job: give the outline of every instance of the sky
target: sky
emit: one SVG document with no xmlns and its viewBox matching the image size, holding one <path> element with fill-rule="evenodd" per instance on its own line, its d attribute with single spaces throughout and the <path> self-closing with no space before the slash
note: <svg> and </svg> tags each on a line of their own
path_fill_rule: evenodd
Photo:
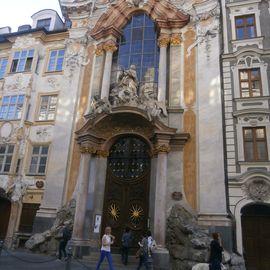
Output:
<svg viewBox="0 0 270 270">
<path fill-rule="evenodd" d="M 32 25 L 32 21 L 31 16 L 38 11 L 44 9 L 53 9 L 57 11 L 61 18 L 62 17 L 58 0 L 8 0 L 4 2 L 6 3 L 1 5 L 0 12 L 0 27 L 9 26 L 12 28 L 12 32 L 16 32 L 20 25 L 28 24 Z"/>
</svg>

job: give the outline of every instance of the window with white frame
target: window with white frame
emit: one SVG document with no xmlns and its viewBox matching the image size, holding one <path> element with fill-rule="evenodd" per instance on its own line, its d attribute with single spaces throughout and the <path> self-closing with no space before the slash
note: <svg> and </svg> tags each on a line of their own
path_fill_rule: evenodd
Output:
<svg viewBox="0 0 270 270">
<path fill-rule="evenodd" d="M 51 18 L 44 18 L 46 19 L 41 19 L 37 21 L 36 29 L 37 28 L 46 28 L 44 29 L 49 30 L 51 22 Z"/>
<path fill-rule="evenodd" d="M 25 96 L 23 95 L 15 95 L 13 96 L 4 96 L 2 99 L 2 101 L 0 109 L 0 120 L 16 120 L 21 118 L 24 101 Z"/>
<path fill-rule="evenodd" d="M 46 165 L 47 164 L 48 152 L 49 146 L 39 145 L 37 146 L 33 146 L 30 164 L 29 170 L 29 174 L 36 175 L 45 175 Z"/>
<path fill-rule="evenodd" d="M 5 72 L 6 74 L 6 69 L 8 61 L 8 58 L 6 57 L 2 58 L 0 58 L 0 79 L 4 78 Z"/>
<path fill-rule="evenodd" d="M 14 52 L 10 72 L 18 72 L 31 71 L 31 68 L 34 56 L 34 49 L 29 49 L 31 50 L 26 50 L 18 51 Z"/>
<path fill-rule="evenodd" d="M 56 110 L 58 97 L 57 95 L 42 95 L 40 99 L 40 105 L 38 115 L 38 120 L 41 121 L 50 121 L 55 119 Z"/>
<path fill-rule="evenodd" d="M 260 70 L 259 68 L 254 68 L 252 69 L 240 69 L 239 71 L 240 85 L 240 89 L 241 97 L 257 97 L 262 95 L 261 79 Z"/>
<path fill-rule="evenodd" d="M 0 173 L 8 173 L 10 170 L 12 159 L 12 157 L 14 149 L 14 145 L 10 144 L 6 144 L 6 145 L 1 144 L 0 147 Z"/>
<path fill-rule="evenodd" d="M 268 159 L 267 145 L 266 138 L 266 132 L 265 127 L 247 127 L 243 128 L 244 151 L 245 161 L 267 161 Z"/>
<path fill-rule="evenodd" d="M 60 49 L 58 50 L 54 50 L 50 51 L 49 59 L 47 68 L 47 72 L 56 72 L 61 71 L 63 70 L 63 66 L 65 51 L 64 49 Z"/>
</svg>

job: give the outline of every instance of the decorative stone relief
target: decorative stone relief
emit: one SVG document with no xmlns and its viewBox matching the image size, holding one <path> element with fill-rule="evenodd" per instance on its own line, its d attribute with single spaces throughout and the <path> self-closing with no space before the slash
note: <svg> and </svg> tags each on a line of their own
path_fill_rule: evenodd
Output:
<svg viewBox="0 0 270 270">
<path fill-rule="evenodd" d="M 22 36 L 17 37 L 17 38 L 13 46 L 13 48 L 14 48 L 17 49 L 15 48 L 21 49 L 23 48 L 34 47 L 34 46 L 39 44 L 39 42 L 34 38 L 33 38 L 31 34 L 30 35 Z"/>
<path fill-rule="evenodd" d="M 258 56 L 254 55 L 247 55 L 249 56 L 244 56 L 239 59 L 238 60 L 235 66 L 239 66 L 249 68 L 253 67 L 255 65 L 259 64 L 263 64 L 267 67 L 268 64 L 261 60 Z"/>
<path fill-rule="evenodd" d="M 249 124 L 251 126 L 255 126 L 263 124 L 269 123 L 269 116 L 267 115 L 245 115 L 247 116 L 239 117 L 238 118 L 238 123 L 241 124 L 245 124 L 245 125 Z"/>
<path fill-rule="evenodd" d="M 126 0 L 129 5 L 133 6 L 138 7 L 147 3 L 148 0 Z"/>
<path fill-rule="evenodd" d="M 242 189 L 246 195 L 248 199 L 250 199 L 254 201 L 266 201 L 270 199 L 270 182 L 265 179 L 261 178 L 257 178 L 257 179 L 252 180 L 242 185 Z"/>
<path fill-rule="evenodd" d="M 74 72 L 79 66 L 88 64 L 90 60 L 89 59 L 87 53 L 85 49 L 87 43 L 87 39 L 85 36 L 84 38 L 72 39 L 67 39 L 66 44 L 67 48 L 66 57 L 66 65 L 68 68 L 69 73 L 69 77 L 72 77 Z"/>
<path fill-rule="evenodd" d="M 31 75 L 15 74 L 16 75 L 9 76 L 5 79 L 4 90 L 7 91 L 15 91 L 22 92 L 26 90 L 28 88 L 32 88 L 32 79 Z"/>
<path fill-rule="evenodd" d="M 111 91 L 109 98 L 100 99 L 96 96 L 91 99 L 89 114 L 90 118 L 94 118 L 98 114 L 103 112 L 110 113 L 113 107 L 124 106 L 128 106 L 137 107 L 142 109 L 146 111 L 149 119 L 150 120 L 155 117 L 159 118 L 161 116 L 166 117 L 167 113 L 166 106 L 161 102 L 157 101 L 156 97 L 156 93 L 152 85 L 145 84 L 141 87 L 140 92 L 140 96 L 138 96 L 139 85 L 136 72 L 135 66 L 131 65 L 128 70 L 123 70 L 118 77 L 118 81 L 116 85 Z"/>
<path fill-rule="evenodd" d="M 26 192 L 29 187 L 34 186 L 35 186 L 35 180 L 33 179 L 25 179 L 15 178 L 14 181 L 11 181 L 7 178 L 9 177 L 1 177 L 0 182 L 0 186 L 11 199 L 12 202 L 16 202 L 20 201 Z"/>
<path fill-rule="evenodd" d="M 50 88 L 55 89 L 59 87 L 60 85 L 56 77 L 48 77 L 47 79 L 47 83 Z"/>
<path fill-rule="evenodd" d="M 0 127 L 0 141 L 1 143 L 5 143 L 12 142 L 17 140 L 21 140 L 23 135 L 23 128 L 21 128 L 17 125 L 15 125 L 11 122 L 4 122 Z"/>
<path fill-rule="evenodd" d="M 219 32 L 220 28 L 220 23 L 219 19 L 220 15 L 220 7 L 218 2 L 210 0 L 196 5 L 186 12 L 191 16 L 191 21 L 196 29 L 197 34 L 195 42 L 187 49 L 188 57 L 190 54 L 192 49 L 201 44 L 205 42 L 205 48 L 207 57 L 209 60 L 209 53 L 211 48 L 210 43 L 211 38 L 215 38 Z"/>
<path fill-rule="evenodd" d="M 30 134 L 30 140 L 33 142 L 49 142 L 52 140 L 53 132 L 53 126 L 49 125 L 47 126 L 40 126 L 32 127 Z"/>
</svg>

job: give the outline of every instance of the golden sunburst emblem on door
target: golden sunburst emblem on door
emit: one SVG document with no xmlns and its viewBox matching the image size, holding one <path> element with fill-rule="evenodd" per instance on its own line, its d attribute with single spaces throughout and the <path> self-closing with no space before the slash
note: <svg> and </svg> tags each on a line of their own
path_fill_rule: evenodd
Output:
<svg viewBox="0 0 270 270">
<path fill-rule="evenodd" d="M 119 218 L 120 214 L 120 210 L 118 206 L 115 204 L 113 203 L 109 206 L 108 211 L 109 215 L 111 216 L 113 220 L 117 221 Z"/>
<path fill-rule="evenodd" d="M 136 205 L 132 205 L 129 211 L 130 211 L 130 219 L 134 222 L 138 222 L 138 220 L 140 220 L 143 215 L 143 210 L 141 206 Z"/>
</svg>

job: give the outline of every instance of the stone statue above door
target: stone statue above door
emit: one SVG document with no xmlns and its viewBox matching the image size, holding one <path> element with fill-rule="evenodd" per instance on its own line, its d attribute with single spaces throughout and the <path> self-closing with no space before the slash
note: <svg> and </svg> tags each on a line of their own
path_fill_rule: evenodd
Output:
<svg viewBox="0 0 270 270">
<path fill-rule="evenodd" d="M 90 109 L 87 115 L 91 118 L 93 118 L 97 115 L 103 112 L 110 113 L 112 109 L 117 107 L 124 106 L 129 106 L 139 108 L 146 111 L 149 120 L 152 120 L 154 118 L 166 117 L 167 115 L 166 105 L 162 102 L 157 101 L 157 97 L 156 90 L 151 83 L 145 83 L 139 88 L 139 83 L 137 78 L 136 69 L 135 65 L 131 65 L 129 69 L 120 71 L 116 85 L 112 88 L 110 93 L 109 98 L 105 98 L 101 99 L 97 96 L 93 97 L 90 104 Z"/>
</svg>

